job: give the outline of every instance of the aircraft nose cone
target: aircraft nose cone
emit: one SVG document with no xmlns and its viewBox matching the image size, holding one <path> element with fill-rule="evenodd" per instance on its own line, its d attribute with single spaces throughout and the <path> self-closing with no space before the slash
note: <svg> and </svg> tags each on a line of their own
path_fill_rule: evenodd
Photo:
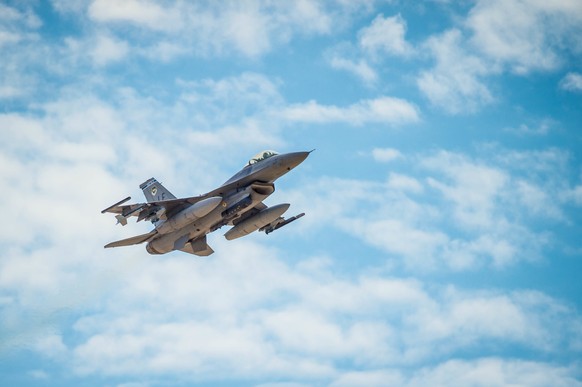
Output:
<svg viewBox="0 0 582 387">
<path fill-rule="evenodd" d="M 303 152 L 295 152 L 289 153 L 284 155 L 284 159 L 283 162 L 289 170 L 294 168 L 300 164 L 307 158 L 310 153 L 305 151 Z"/>
</svg>

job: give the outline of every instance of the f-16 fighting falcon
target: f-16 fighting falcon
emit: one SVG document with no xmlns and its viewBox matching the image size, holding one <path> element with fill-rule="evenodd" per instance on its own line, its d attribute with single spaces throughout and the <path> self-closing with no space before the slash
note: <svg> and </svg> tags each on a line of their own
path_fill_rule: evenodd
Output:
<svg viewBox="0 0 582 387">
<path fill-rule="evenodd" d="M 256 230 L 262 231 L 268 234 L 305 215 L 301 213 L 288 219 L 281 216 L 291 206 L 287 203 L 268 207 L 262 202 L 275 191 L 274 181 L 303 162 L 311 152 L 297 152 L 282 154 L 272 151 L 263 151 L 250 159 L 246 166 L 218 188 L 203 195 L 179 199 L 173 195 L 155 179 L 151 178 L 140 185 L 148 203 L 124 204 L 132 198 L 126 198 L 102 211 L 116 214 L 117 222 L 125 226 L 130 216 L 137 216 L 137 222 L 144 220 L 151 221 L 155 227 L 151 232 L 126 239 L 109 243 L 104 248 L 133 245 L 147 242 L 146 250 L 151 254 L 163 254 L 177 250 L 201 256 L 208 256 L 214 252 L 207 242 L 206 235 L 226 225 L 233 226 L 224 235 L 228 241 L 247 235 Z"/>
</svg>

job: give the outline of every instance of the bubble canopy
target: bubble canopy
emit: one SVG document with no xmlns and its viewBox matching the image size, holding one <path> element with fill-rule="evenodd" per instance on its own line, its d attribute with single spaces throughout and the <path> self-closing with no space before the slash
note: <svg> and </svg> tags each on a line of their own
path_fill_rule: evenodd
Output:
<svg viewBox="0 0 582 387">
<path fill-rule="evenodd" d="M 275 151 L 270 150 L 266 150 L 258 153 L 250 159 L 247 165 L 252 165 L 259 162 L 279 154 Z"/>
</svg>

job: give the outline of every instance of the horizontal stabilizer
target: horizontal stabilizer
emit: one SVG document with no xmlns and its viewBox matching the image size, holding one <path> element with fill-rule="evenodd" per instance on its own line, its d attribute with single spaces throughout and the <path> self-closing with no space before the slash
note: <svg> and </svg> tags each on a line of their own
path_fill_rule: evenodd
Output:
<svg viewBox="0 0 582 387">
<path fill-rule="evenodd" d="M 150 232 L 149 233 L 140 235 L 125 239 L 109 243 L 103 247 L 107 248 L 134 245 L 142 243 L 147 241 L 153 237 L 157 234 L 157 230 L 154 230 Z"/>
</svg>

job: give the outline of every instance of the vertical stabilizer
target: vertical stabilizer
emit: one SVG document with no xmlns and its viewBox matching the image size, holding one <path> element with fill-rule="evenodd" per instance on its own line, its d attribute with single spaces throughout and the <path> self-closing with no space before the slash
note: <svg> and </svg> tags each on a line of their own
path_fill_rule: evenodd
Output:
<svg viewBox="0 0 582 387">
<path fill-rule="evenodd" d="M 176 199 L 176 197 L 154 178 L 150 178 L 139 186 L 141 188 L 146 198 L 147 202 L 161 201 L 173 199 Z"/>
</svg>

